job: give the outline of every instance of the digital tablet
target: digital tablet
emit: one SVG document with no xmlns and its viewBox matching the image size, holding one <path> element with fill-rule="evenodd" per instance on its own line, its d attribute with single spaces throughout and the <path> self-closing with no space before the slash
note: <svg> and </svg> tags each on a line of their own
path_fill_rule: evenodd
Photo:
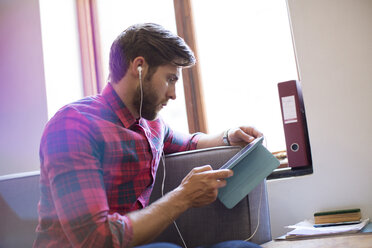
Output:
<svg viewBox="0 0 372 248">
<path fill-rule="evenodd" d="M 225 187 L 219 189 L 218 198 L 227 208 L 232 208 L 246 196 L 279 166 L 280 162 L 262 144 L 263 140 L 263 136 L 250 143 L 241 150 L 222 166 L 220 169 L 230 169 L 234 171 L 234 175 L 231 177 L 226 179 L 227 183 Z"/>
</svg>

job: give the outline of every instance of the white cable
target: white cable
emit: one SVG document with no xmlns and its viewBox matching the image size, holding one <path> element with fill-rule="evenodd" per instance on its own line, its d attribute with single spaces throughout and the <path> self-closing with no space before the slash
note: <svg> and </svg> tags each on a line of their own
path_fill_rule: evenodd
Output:
<svg viewBox="0 0 372 248">
<path fill-rule="evenodd" d="M 142 113 L 143 97 L 142 78 L 142 68 L 141 68 L 139 69 L 138 70 L 139 74 L 140 86 L 140 91 L 141 95 L 139 96 L 141 97 L 140 101 L 140 105 L 139 114 L 140 118 L 142 118 Z M 161 195 L 164 196 L 164 188 L 166 175 L 165 158 L 164 159 L 165 155 L 163 150 L 162 152 L 162 156 L 163 170 L 163 178 L 161 188 Z M 179 235 L 185 248 L 187 248 L 187 246 L 179 229 L 178 226 L 174 220 L 173 222 L 177 231 Z M 150 127 L 150 129 L 159 135 L 158 132 Z"/>
<path fill-rule="evenodd" d="M 165 164 L 164 151 L 162 152 L 162 156 L 163 172 L 163 176 L 161 188 L 161 195 L 164 196 L 164 187 L 165 183 L 166 171 Z"/>
<path fill-rule="evenodd" d="M 140 91 L 141 95 L 140 102 L 139 117 L 142 118 L 142 112 L 143 96 L 142 80 L 142 68 L 138 70 L 139 74 L 140 86 Z"/>
<path fill-rule="evenodd" d="M 165 159 L 165 155 L 163 150 L 162 155 L 163 172 L 163 178 L 161 188 L 161 193 L 163 197 L 164 195 L 164 189 L 166 174 Z M 176 221 L 173 221 L 175 227 L 178 233 L 179 237 L 180 237 L 184 247 L 187 248 L 187 246 L 179 229 L 177 223 L 176 225 Z"/>
<path fill-rule="evenodd" d="M 264 184 L 263 182 L 261 185 L 261 190 L 259 203 L 258 210 L 257 225 L 255 230 L 251 236 L 244 241 L 248 241 L 251 240 L 258 230 L 260 223 L 260 214 L 262 199 Z"/>
<path fill-rule="evenodd" d="M 255 230 L 251 236 L 244 241 L 248 241 L 252 239 L 258 230 L 260 223 L 260 215 L 262 199 L 264 183 L 262 183 L 261 186 L 260 198 L 259 202 L 258 213 L 257 221 L 257 225 Z M 264 137 L 265 143 L 265 147 L 267 147 L 267 141 L 266 137 Z"/>
<path fill-rule="evenodd" d="M 180 237 L 185 248 L 187 248 L 187 246 L 184 240 L 178 227 L 175 221 L 173 221 L 174 224 L 179 235 L 179 237 Z"/>
</svg>

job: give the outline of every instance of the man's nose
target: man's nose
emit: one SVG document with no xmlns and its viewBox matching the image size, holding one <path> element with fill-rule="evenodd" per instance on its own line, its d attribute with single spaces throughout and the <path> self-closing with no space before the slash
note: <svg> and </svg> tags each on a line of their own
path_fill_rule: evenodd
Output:
<svg viewBox="0 0 372 248">
<path fill-rule="evenodd" d="M 174 84 L 173 84 L 169 86 L 167 92 L 167 97 L 173 100 L 177 99 L 176 98 L 176 88 Z"/>
</svg>

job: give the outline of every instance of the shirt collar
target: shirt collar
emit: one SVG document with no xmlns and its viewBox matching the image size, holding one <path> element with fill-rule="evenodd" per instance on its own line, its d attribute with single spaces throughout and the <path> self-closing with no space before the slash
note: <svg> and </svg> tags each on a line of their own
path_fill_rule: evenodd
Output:
<svg viewBox="0 0 372 248">
<path fill-rule="evenodd" d="M 106 100 L 116 114 L 118 116 L 122 123 L 125 128 L 129 128 L 134 124 L 138 123 L 138 122 L 133 116 L 118 95 L 110 83 L 107 83 L 102 92 L 102 95 Z"/>
</svg>

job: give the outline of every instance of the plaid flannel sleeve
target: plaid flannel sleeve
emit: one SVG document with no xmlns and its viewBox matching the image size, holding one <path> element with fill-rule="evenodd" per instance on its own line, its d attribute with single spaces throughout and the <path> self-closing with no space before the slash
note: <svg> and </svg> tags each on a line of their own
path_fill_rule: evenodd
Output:
<svg viewBox="0 0 372 248">
<path fill-rule="evenodd" d="M 53 220 L 59 223 L 68 239 L 73 247 L 128 247 L 132 238 L 132 227 L 128 217 L 117 214 L 109 215 L 109 209 L 103 179 L 103 171 L 100 163 L 97 144 L 92 140 L 94 130 L 85 121 L 78 113 L 71 111 L 66 118 L 59 119 L 47 128 L 41 143 L 41 153 L 43 154 L 42 171 L 46 172 L 50 183 L 50 189 L 53 201 L 48 204 L 53 204 L 59 220 Z"/>
</svg>

